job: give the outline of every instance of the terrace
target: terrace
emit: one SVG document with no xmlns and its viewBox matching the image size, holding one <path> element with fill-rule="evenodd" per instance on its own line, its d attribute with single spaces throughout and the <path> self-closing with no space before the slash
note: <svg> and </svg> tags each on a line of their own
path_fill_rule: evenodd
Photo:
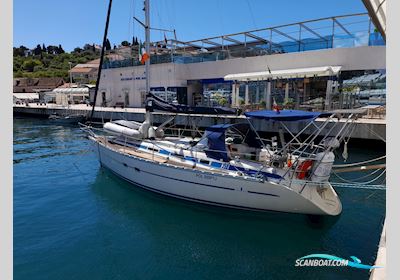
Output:
<svg viewBox="0 0 400 280">
<path fill-rule="evenodd" d="M 385 45 L 385 41 L 375 27 L 367 13 L 346 15 L 330 17 L 265 28 L 190 41 L 181 41 L 176 38 L 151 43 L 151 64 L 170 63 L 193 63 L 259 56 L 283 53 L 301 52 L 324 49 Z M 103 64 L 103 68 L 117 68 L 141 65 L 137 58 L 138 54 L 138 46 L 132 46 L 130 58 L 114 61 L 107 61 Z"/>
</svg>

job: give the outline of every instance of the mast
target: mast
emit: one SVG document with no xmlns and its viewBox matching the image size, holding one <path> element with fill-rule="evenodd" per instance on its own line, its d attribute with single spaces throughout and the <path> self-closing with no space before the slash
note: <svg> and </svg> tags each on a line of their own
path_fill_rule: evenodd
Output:
<svg viewBox="0 0 400 280">
<path fill-rule="evenodd" d="M 146 54 L 150 56 L 150 13 L 149 0 L 144 0 L 145 18 L 145 46 Z M 149 59 L 145 61 L 145 65 L 146 83 L 146 93 L 148 97 L 150 94 L 150 58 Z"/>
<path fill-rule="evenodd" d="M 100 61 L 97 78 L 96 83 L 94 98 L 94 102 L 91 113 L 90 118 L 92 121 L 95 108 L 98 91 L 101 74 L 103 62 L 104 55 L 107 37 L 110 16 L 112 4 L 112 0 L 110 0 L 109 3 L 107 14 L 106 24 L 104 34 L 102 46 Z"/>
<path fill-rule="evenodd" d="M 145 22 L 144 26 L 145 30 L 145 48 L 146 52 L 149 57 L 145 62 L 145 67 L 146 87 L 146 96 L 147 98 L 151 97 L 150 91 L 150 6 L 149 1 L 151 0 L 144 0 Z M 147 123 L 150 125 L 149 132 L 151 129 L 153 124 L 152 121 L 152 112 L 153 110 L 151 100 L 150 102 L 146 102 L 145 109 L 146 109 L 145 118 L 145 123 Z M 153 137 L 152 133 L 148 133 Z"/>
</svg>

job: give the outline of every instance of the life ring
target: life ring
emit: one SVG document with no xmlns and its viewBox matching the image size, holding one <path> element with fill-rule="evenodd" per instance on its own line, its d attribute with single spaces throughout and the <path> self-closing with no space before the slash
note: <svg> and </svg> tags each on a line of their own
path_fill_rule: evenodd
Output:
<svg viewBox="0 0 400 280">
<path fill-rule="evenodd" d="M 298 174 L 297 173 L 297 178 L 300 179 L 304 179 L 308 170 L 310 169 L 313 163 L 313 161 L 311 160 L 305 160 L 298 166 L 297 170 L 296 170 Z"/>
</svg>

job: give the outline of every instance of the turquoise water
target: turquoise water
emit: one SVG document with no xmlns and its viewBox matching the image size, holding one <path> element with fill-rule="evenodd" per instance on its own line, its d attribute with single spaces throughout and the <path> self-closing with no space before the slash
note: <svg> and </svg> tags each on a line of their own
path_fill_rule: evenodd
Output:
<svg viewBox="0 0 400 280">
<path fill-rule="evenodd" d="M 53 125 L 48 120 L 28 119 L 14 119 L 14 279 L 219 279 L 368 279 L 368 271 L 348 267 L 300 268 L 294 266 L 296 258 L 313 253 L 324 253 L 346 258 L 356 256 L 365 264 L 373 265 L 385 213 L 385 192 L 374 190 L 337 189 L 343 204 L 343 213 L 337 218 L 326 217 L 319 221 L 313 221 L 304 215 L 244 212 L 199 205 L 168 198 L 139 189 L 121 180 L 99 166 L 97 159 L 84 135 L 78 128 Z M 385 152 L 380 149 L 368 147 L 349 148 L 350 160 L 370 158 Z"/>
</svg>

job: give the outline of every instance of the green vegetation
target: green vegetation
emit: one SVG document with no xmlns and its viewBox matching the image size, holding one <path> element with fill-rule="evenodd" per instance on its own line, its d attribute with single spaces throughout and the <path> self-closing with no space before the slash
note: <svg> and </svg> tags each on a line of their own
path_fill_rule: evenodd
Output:
<svg viewBox="0 0 400 280">
<path fill-rule="evenodd" d="M 285 98 L 285 99 L 283 103 L 284 108 L 289 109 L 294 109 L 295 103 L 293 99 L 294 98 Z"/>
<path fill-rule="evenodd" d="M 70 53 L 66 53 L 63 49 L 61 45 L 57 46 L 47 46 L 38 44 L 36 48 L 30 50 L 24 46 L 16 47 L 13 48 L 13 68 L 14 78 L 23 77 L 31 78 L 50 77 L 60 77 L 67 81 L 69 80 L 69 76 L 68 71 L 70 66 L 69 63 L 70 61 L 73 68 L 76 64 L 85 63 L 100 57 L 100 50 L 96 49 L 94 45 L 87 44 L 81 48 L 77 47 Z"/>
</svg>

